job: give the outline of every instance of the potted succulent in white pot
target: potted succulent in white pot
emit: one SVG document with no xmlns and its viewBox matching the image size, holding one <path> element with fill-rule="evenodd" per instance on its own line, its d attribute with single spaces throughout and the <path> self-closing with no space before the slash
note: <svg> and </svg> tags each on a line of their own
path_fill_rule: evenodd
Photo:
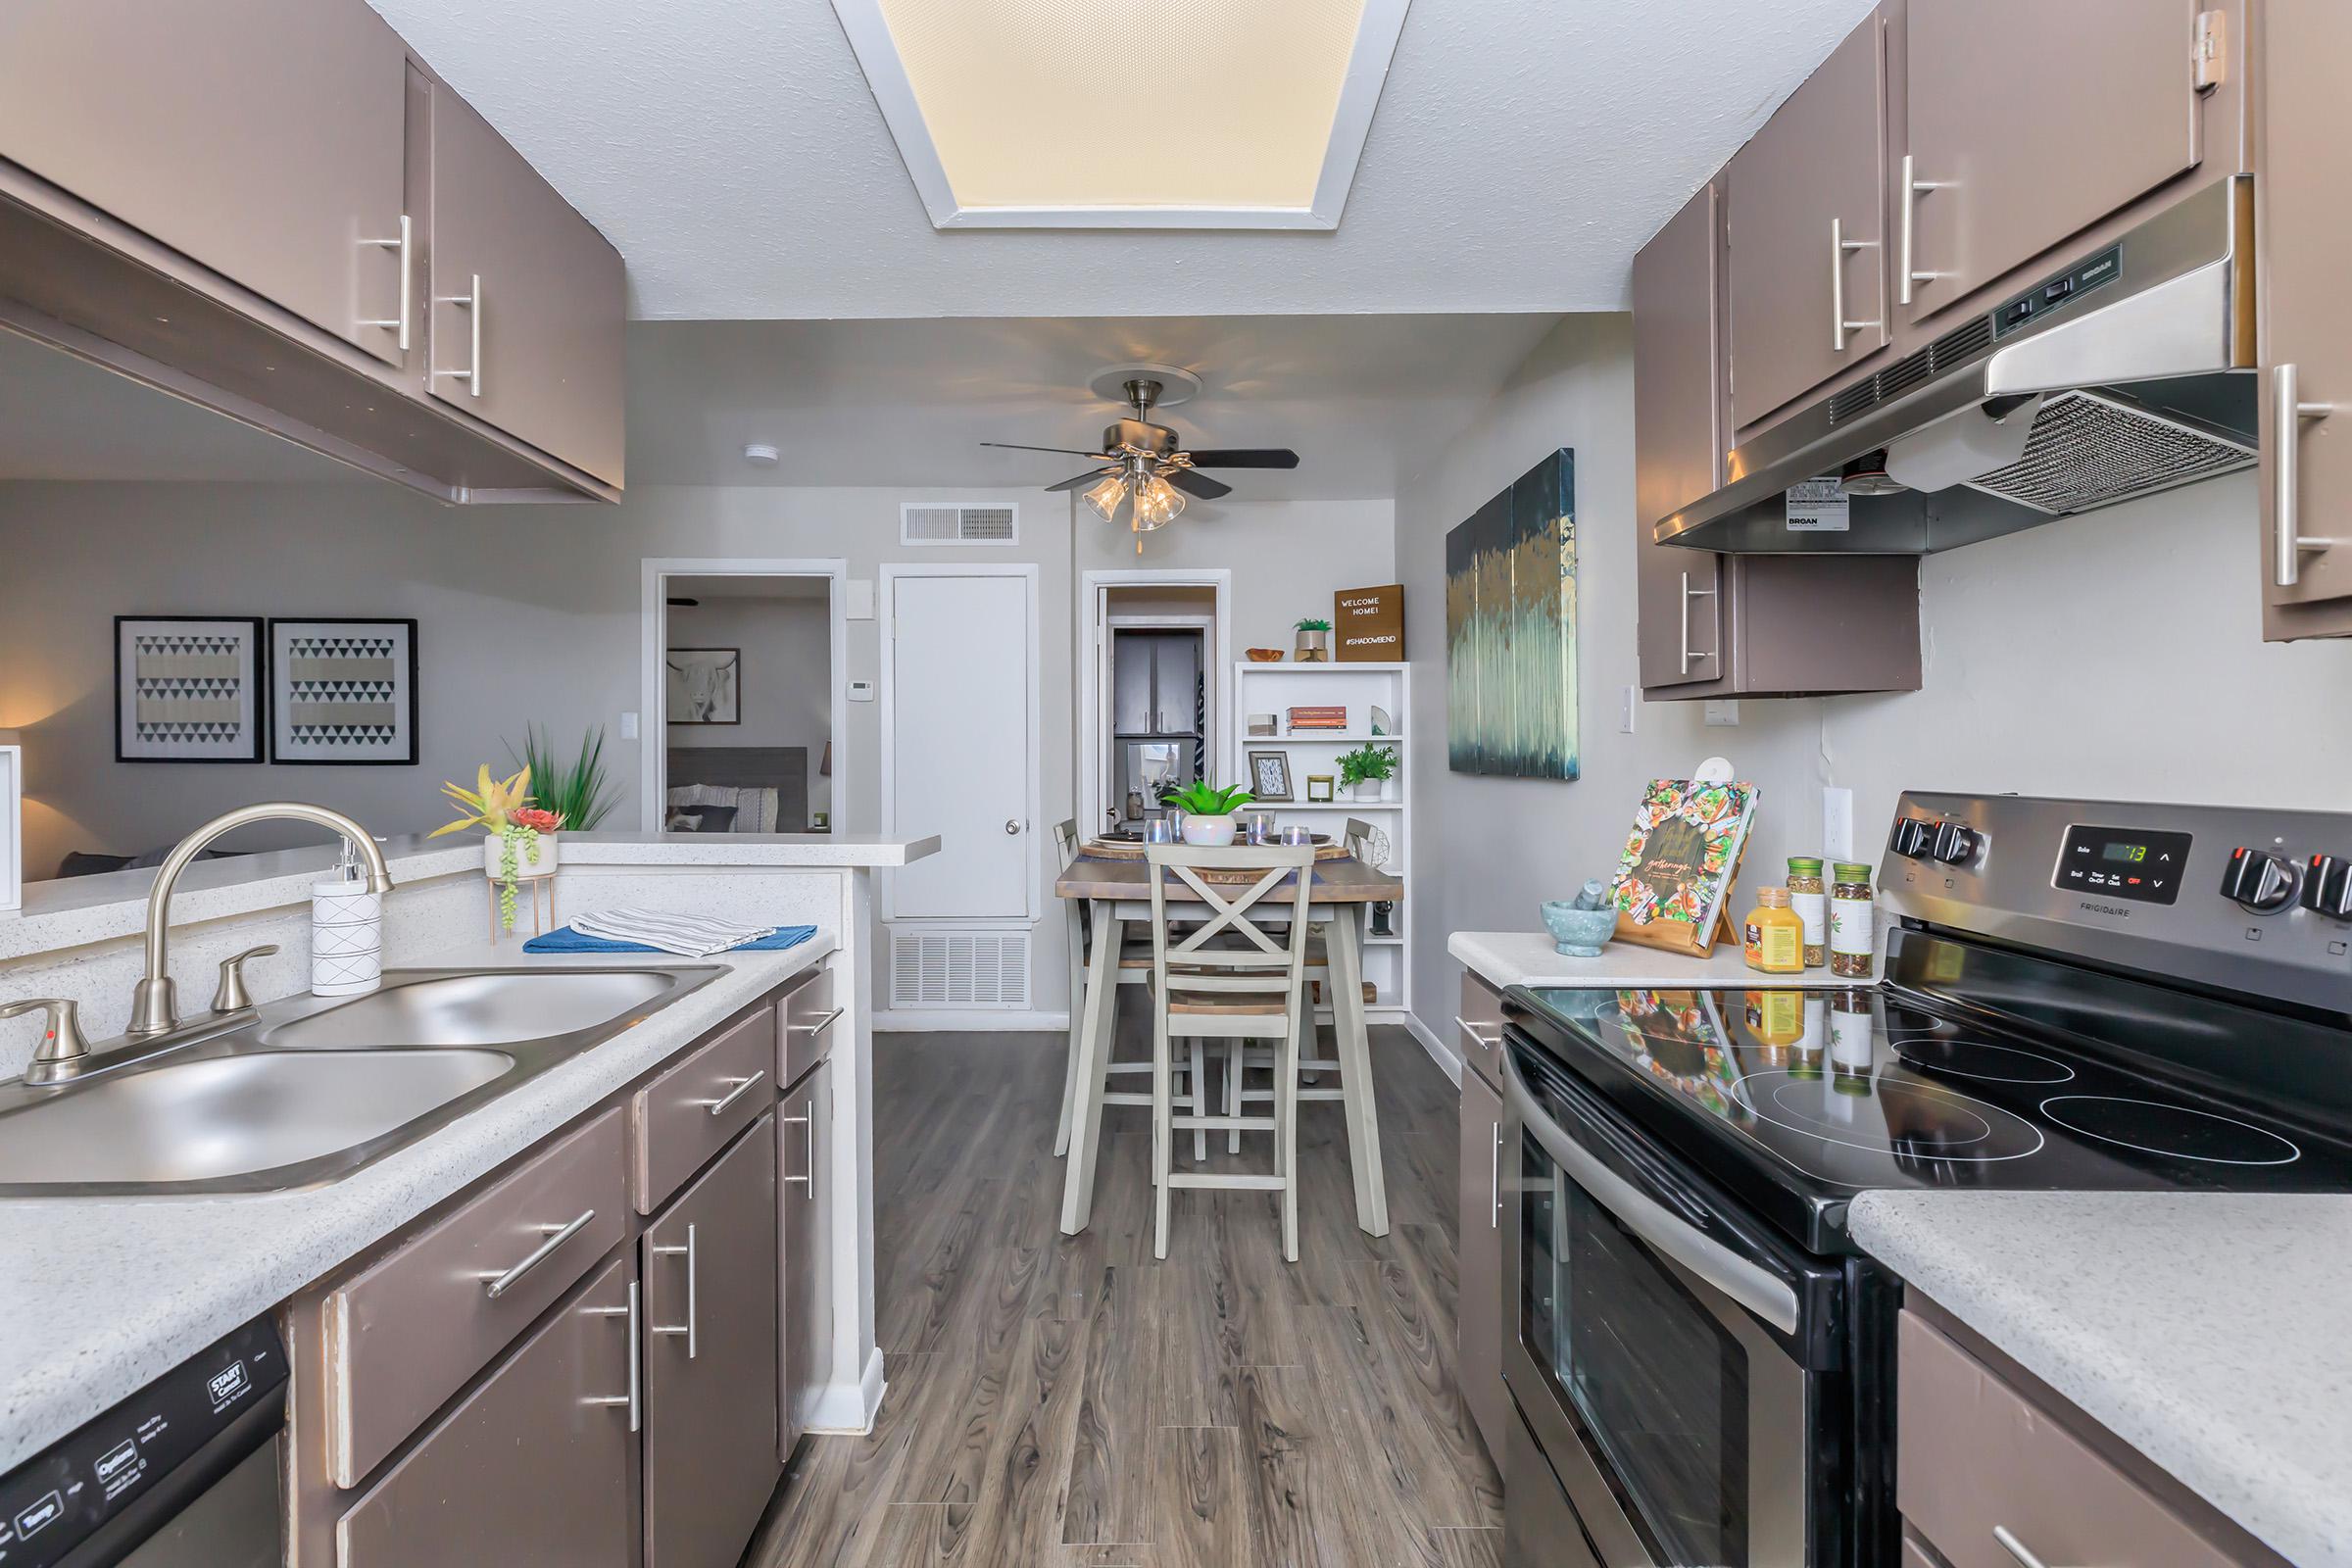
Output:
<svg viewBox="0 0 2352 1568">
<path fill-rule="evenodd" d="M 1350 790 L 1352 799 L 1362 804 L 1382 800 L 1384 789 L 1396 772 L 1397 760 L 1396 753 L 1388 748 L 1367 744 L 1342 756 L 1338 760 L 1343 785 Z"/>
<path fill-rule="evenodd" d="M 1237 842 L 1238 826 L 1234 812 L 1253 802 L 1253 795 L 1240 787 L 1219 789 L 1200 780 L 1164 795 L 1162 804 L 1183 813 L 1181 833 L 1185 843 L 1199 847 L 1227 847 Z"/>
<path fill-rule="evenodd" d="M 530 769 L 527 765 L 505 780 L 494 780 L 486 763 L 481 766 L 474 791 L 447 782 L 442 791 L 465 813 L 429 835 L 435 837 L 475 828 L 484 829 L 483 865 L 485 874 L 499 883 L 500 928 L 511 932 L 514 928 L 520 879 L 551 874 L 556 868 L 560 853 L 558 832 L 563 820 L 557 813 L 530 807 Z"/>
</svg>

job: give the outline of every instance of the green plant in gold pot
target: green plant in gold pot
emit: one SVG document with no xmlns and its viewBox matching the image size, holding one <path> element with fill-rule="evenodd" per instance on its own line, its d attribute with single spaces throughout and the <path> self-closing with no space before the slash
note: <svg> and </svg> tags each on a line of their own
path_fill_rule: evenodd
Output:
<svg viewBox="0 0 2352 1568">
<path fill-rule="evenodd" d="M 1295 660 L 1299 663 L 1329 662 L 1331 621 L 1320 617 L 1306 617 L 1296 622 Z"/>
</svg>

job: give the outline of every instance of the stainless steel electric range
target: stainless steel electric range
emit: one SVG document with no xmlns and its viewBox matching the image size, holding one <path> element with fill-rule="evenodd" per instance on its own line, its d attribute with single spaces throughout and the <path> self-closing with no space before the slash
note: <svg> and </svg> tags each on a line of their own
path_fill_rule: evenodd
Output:
<svg viewBox="0 0 2352 1568">
<path fill-rule="evenodd" d="M 1513 990 L 1506 998 L 1506 1112 L 1505 1374 L 1521 1422 L 1507 1497 L 1506 1562 L 1529 1567 L 1872 1568 L 1896 1561 L 1892 1337 L 1900 1284 L 1847 1241 L 1846 1204 L 1868 1189 L 2352 1191 L 2352 815 L 1915 793 L 1904 797 L 1878 869 L 1881 905 L 1892 917 L 1882 983 L 1858 990 L 1757 986 L 1671 991 Z"/>
</svg>

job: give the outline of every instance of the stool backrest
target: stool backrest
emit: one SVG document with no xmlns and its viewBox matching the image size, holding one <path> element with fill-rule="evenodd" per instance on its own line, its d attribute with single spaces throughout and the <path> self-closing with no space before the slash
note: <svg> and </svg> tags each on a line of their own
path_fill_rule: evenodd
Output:
<svg viewBox="0 0 2352 1568">
<path fill-rule="evenodd" d="M 1296 1007 L 1303 988 L 1314 848 L 1310 846 L 1244 846 L 1209 848 L 1178 844 L 1146 846 L 1152 899 L 1155 979 L 1163 995 L 1168 991 L 1171 964 L 1179 971 L 1178 986 L 1187 993 L 1218 993 L 1220 1001 L 1272 1012 Z M 1177 902 L 1176 918 L 1200 924 L 1180 937 L 1170 932 L 1171 889 L 1189 890 L 1194 897 Z"/>
</svg>

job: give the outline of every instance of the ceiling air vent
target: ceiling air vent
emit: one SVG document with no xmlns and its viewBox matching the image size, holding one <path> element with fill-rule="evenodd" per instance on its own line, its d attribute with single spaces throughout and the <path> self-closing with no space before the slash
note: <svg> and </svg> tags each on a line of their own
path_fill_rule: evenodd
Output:
<svg viewBox="0 0 2352 1568">
<path fill-rule="evenodd" d="M 1010 502 L 904 504 L 902 508 L 902 545 L 968 545 L 1008 546 L 1018 543 L 1018 505 Z"/>
</svg>

